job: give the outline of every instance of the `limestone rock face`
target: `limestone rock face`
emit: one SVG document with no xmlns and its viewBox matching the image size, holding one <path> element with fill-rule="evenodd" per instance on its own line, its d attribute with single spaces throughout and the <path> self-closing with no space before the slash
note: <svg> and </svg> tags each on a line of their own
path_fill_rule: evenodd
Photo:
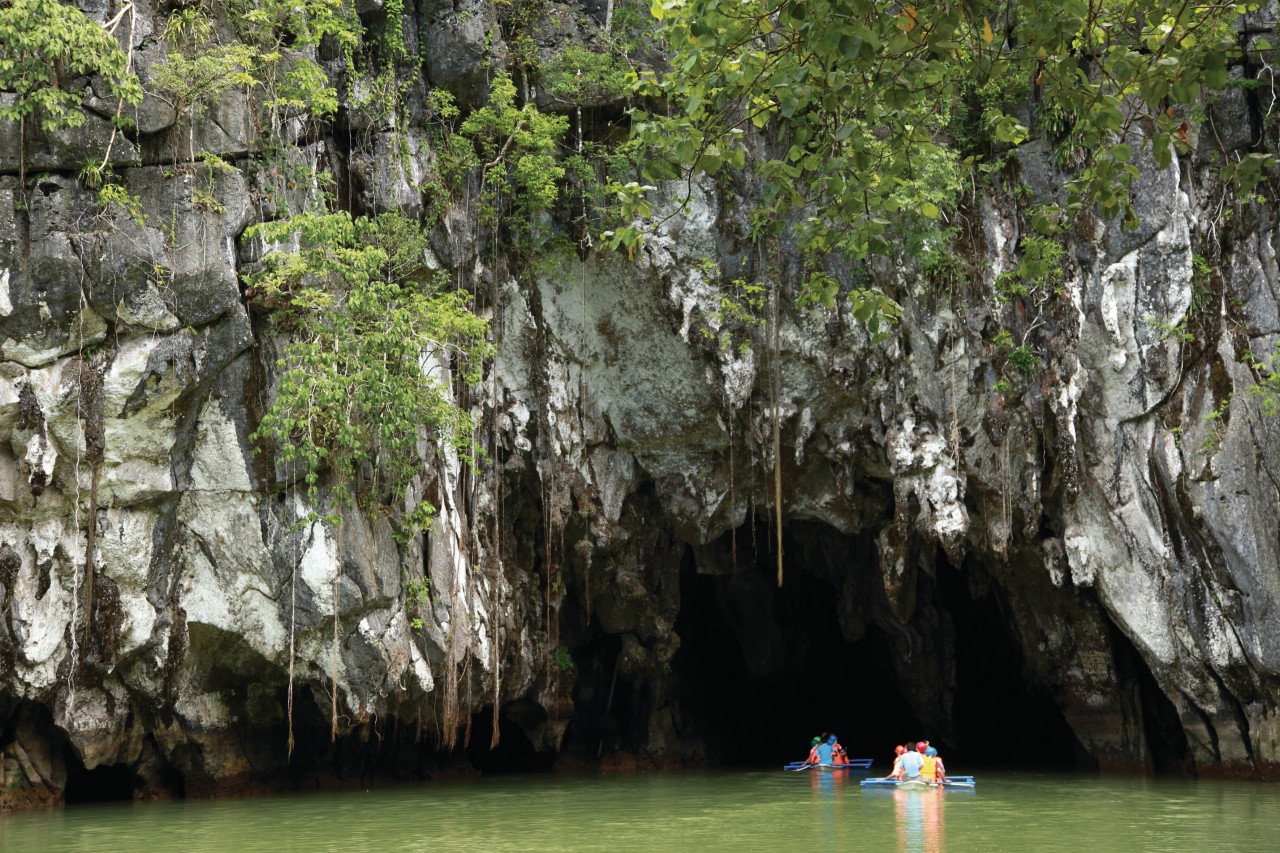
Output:
<svg viewBox="0 0 1280 853">
<path fill-rule="evenodd" d="M 489 293 L 498 354 L 468 398 L 488 435 L 481 465 L 423 447 L 423 473 L 413 488 L 440 510 L 427 536 L 401 543 L 383 515 L 310 497 L 252 436 L 273 393 L 281 337 L 242 281 L 267 250 L 244 232 L 320 189 L 288 178 L 297 164 L 343 167 L 346 199 L 364 210 L 418 213 L 436 201 L 422 185 L 433 164 L 430 133 L 348 106 L 359 141 L 298 131 L 272 172 L 252 169 L 254 112 L 234 94 L 189 125 L 153 97 L 139 108 L 137 132 L 113 145 L 114 168 L 140 209 L 107 205 L 74 176 L 110 132 L 98 115 L 73 134 L 28 142 L 25 184 L 18 178 L 15 127 L 0 123 L 0 737 L 4 804 L 55 801 L 77 775 L 115 764 L 131 768 L 140 795 L 244 790 L 302 774 L 367 774 L 379 754 L 407 777 L 486 707 L 539 751 L 631 752 L 654 764 L 704 759 L 703 731 L 682 685 L 682 577 L 713 575 L 747 674 L 761 679 L 789 665 L 788 637 L 767 604 L 773 582 L 738 572 L 738 534 L 775 515 L 774 470 L 781 469 L 783 531 L 799 542 L 787 566 L 828 583 L 844 639 L 883 635 L 899 690 L 941 742 L 953 734 L 956 622 L 938 591 L 944 566 L 999 600 L 1028 678 L 1049 691 L 1085 755 L 1106 766 L 1151 767 L 1161 738 L 1185 743 L 1187 764 L 1205 773 L 1276 774 L 1280 758 L 1280 421 L 1256 392 L 1260 362 L 1280 341 L 1276 210 L 1245 205 L 1226 223 L 1217 205 L 1224 192 L 1208 148 L 1161 171 L 1148 159 L 1137 191 L 1138 230 L 1096 222 L 1071 234 L 1057 288 L 1010 304 L 992 298 L 995 276 L 1016 266 L 1024 199 L 989 190 L 968 211 L 976 275 L 939 284 L 910 257 L 874 259 L 866 271 L 903 305 L 903 322 L 875 343 L 847 310 L 796 310 L 784 292 L 775 325 L 748 328 L 725 318 L 715 273 L 745 263 L 739 220 L 751 200 L 708 182 L 679 202 L 634 260 L 597 249 L 515 272 L 496 258 L 483 228 L 461 208 L 448 209 L 432 235 L 430 263 Z M 496 9 L 470 1 L 418 6 L 428 81 L 473 107 L 507 48 L 488 37 Z M 1064 181 L 1050 150 L 1028 144 L 1012 167 L 1036 198 L 1053 199 Z M 1225 149 L 1259 144 L 1248 105 L 1224 98 L 1209 117 Z M 995 338 L 1006 327 L 1035 355 L 1034 370 L 1017 371 Z M 172 159 L 178 143 L 224 157 L 233 171 Z M 559 7 L 565 32 L 586 28 L 604 4 L 586 3 L 581 21 Z M 138 30 L 140 74 L 164 58 Z M 309 518 L 340 512 L 336 528 Z"/>
</svg>

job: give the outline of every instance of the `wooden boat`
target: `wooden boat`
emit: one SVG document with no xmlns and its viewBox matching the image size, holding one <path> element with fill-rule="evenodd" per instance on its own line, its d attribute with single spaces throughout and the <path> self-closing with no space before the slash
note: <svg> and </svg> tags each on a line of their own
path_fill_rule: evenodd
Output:
<svg viewBox="0 0 1280 853">
<path fill-rule="evenodd" d="M 824 771 L 868 770 L 872 765 L 874 759 L 866 758 L 849 759 L 847 763 L 842 765 L 830 764 L 810 764 L 804 761 L 792 762 L 784 766 L 785 771 L 819 770 Z"/>
<path fill-rule="evenodd" d="M 917 779 L 900 781 L 891 779 L 867 779 L 861 780 L 861 785 L 872 787 L 888 788 L 906 790 L 933 790 L 939 788 L 964 788 L 971 789 L 975 787 L 975 782 L 973 776 L 948 776 L 944 783 L 933 783 Z"/>
</svg>

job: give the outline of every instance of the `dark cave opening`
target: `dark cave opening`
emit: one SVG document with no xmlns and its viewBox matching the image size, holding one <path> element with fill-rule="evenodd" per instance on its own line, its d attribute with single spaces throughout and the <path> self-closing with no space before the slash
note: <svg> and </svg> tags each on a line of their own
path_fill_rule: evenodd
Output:
<svg viewBox="0 0 1280 853">
<path fill-rule="evenodd" d="M 739 564 L 731 575 L 701 574 L 690 558 L 682 570 L 681 609 L 676 628 L 682 646 L 673 663 L 680 675 L 686 708 L 703 725 L 709 763 L 727 767 L 772 767 L 806 758 L 811 738 L 828 731 L 837 735 L 852 757 L 872 757 L 878 766 L 888 766 L 890 746 L 920 729 L 919 721 L 891 674 L 892 658 L 888 637 L 875 625 L 866 626 L 862 638 L 850 643 L 842 633 L 836 603 L 840 591 L 830 582 L 788 558 L 782 588 L 777 587 L 773 553 L 739 550 Z M 751 625 L 742 631 L 743 598 L 758 596 L 761 600 L 745 605 Z M 799 552 L 788 531 L 783 552 Z"/>
<path fill-rule="evenodd" d="M 952 710 L 957 742 L 949 746 L 947 757 L 950 767 L 986 767 L 1031 770 L 1077 769 L 1091 763 L 1049 690 L 1027 671 L 1023 657 L 998 591 L 993 584 L 971 584 L 967 573 L 983 571 L 979 566 L 969 565 L 959 571 L 940 558 L 937 562 L 936 581 L 939 600 L 957 627 L 955 634 L 955 687 Z"/>
<path fill-rule="evenodd" d="M 465 751 L 473 768 L 483 774 L 532 773 L 550 771 L 555 758 L 553 753 L 538 751 L 526 733 L 526 727 L 538 728 L 545 724 L 545 712 L 533 702 L 516 702 L 504 707 L 498 719 L 500 737 L 498 747 L 490 748 L 493 733 L 494 713 L 491 705 L 472 717 L 470 738 Z"/>
<path fill-rule="evenodd" d="M 975 595 L 964 572 L 951 568 L 939 553 L 933 577 L 922 571 L 917 581 L 918 607 L 932 606 L 938 611 L 937 642 L 955 653 L 951 735 L 925 731 L 900 667 L 910 666 L 888 631 L 895 629 L 879 577 L 873 541 L 868 537 L 845 537 L 825 525 L 792 522 L 784 529 L 784 586 L 778 589 L 772 549 L 744 550 L 740 539 L 736 569 L 699 567 L 691 553 L 681 571 L 681 608 L 676 627 L 682 645 L 672 664 L 680 680 L 682 705 L 703 739 L 709 764 L 727 767 L 769 767 L 804 758 L 811 738 L 827 730 L 838 735 L 852 757 L 870 757 L 886 773 L 892 760 L 892 747 L 909 739 L 928 737 L 941 748 L 952 770 L 978 767 L 1077 768 L 1089 762 L 1049 689 L 1028 676 L 1023 657 L 993 584 Z M 850 588 L 842 589 L 840 579 L 853 572 L 856 576 Z"/>
<path fill-rule="evenodd" d="M 67 805 L 86 804 L 132 800 L 142 781 L 129 766 L 123 764 L 101 765 L 90 770 L 85 768 L 72 751 L 68 750 L 67 782 L 64 791 L 64 800 Z"/>
<path fill-rule="evenodd" d="M 1145 738 L 1148 746 L 1151 768 L 1156 774 L 1177 775 L 1191 775 L 1195 770 L 1187 737 L 1174 704 L 1159 686 L 1151 670 L 1127 636 L 1112 623 L 1108 622 L 1109 634 L 1114 651 L 1118 677 L 1122 683 L 1136 684 L 1142 711 Z"/>
</svg>

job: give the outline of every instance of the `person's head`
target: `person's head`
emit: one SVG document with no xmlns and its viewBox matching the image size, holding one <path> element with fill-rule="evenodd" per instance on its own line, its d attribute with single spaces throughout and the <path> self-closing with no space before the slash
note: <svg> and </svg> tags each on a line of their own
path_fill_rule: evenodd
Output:
<svg viewBox="0 0 1280 853">
<path fill-rule="evenodd" d="M 819 737 L 814 737 L 811 741 L 811 747 L 816 746 L 822 741 Z"/>
<path fill-rule="evenodd" d="M 921 741 L 916 744 L 916 750 L 920 753 L 924 753 L 928 747 L 928 743 Z"/>
<path fill-rule="evenodd" d="M 900 756 L 904 754 L 909 750 L 903 745 L 897 745 L 895 748 L 895 755 Z"/>
<path fill-rule="evenodd" d="M 931 746 L 928 746 L 925 751 L 925 755 L 933 757 L 938 755 L 937 750 Z"/>
<path fill-rule="evenodd" d="M 838 738 L 833 734 L 829 736 L 829 737 L 827 742 L 831 745 L 836 745 Z"/>
</svg>

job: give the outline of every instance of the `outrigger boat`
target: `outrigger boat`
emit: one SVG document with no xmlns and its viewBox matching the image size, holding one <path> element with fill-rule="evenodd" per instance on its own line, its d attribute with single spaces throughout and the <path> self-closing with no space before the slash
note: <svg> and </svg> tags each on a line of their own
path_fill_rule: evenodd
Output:
<svg viewBox="0 0 1280 853">
<path fill-rule="evenodd" d="M 927 790 L 939 788 L 964 788 L 971 789 L 975 787 L 974 776 L 948 776 L 943 783 L 928 782 L 920 779 L 898 781 L 900 780 L 878 778 L 861 780 L 861 785 L 872 787 L 879 787 L 909 790 Z"/>
<path fill-rule="evenodd" d="M 874 760 L 866 757 L 856 759 L 850 759 L 844 764 L 813 764 L 803 761 L 790 763 L 784 766 L 785 771 L 817 770 L 824 771 L 869 770 Z"/>
</svg>

